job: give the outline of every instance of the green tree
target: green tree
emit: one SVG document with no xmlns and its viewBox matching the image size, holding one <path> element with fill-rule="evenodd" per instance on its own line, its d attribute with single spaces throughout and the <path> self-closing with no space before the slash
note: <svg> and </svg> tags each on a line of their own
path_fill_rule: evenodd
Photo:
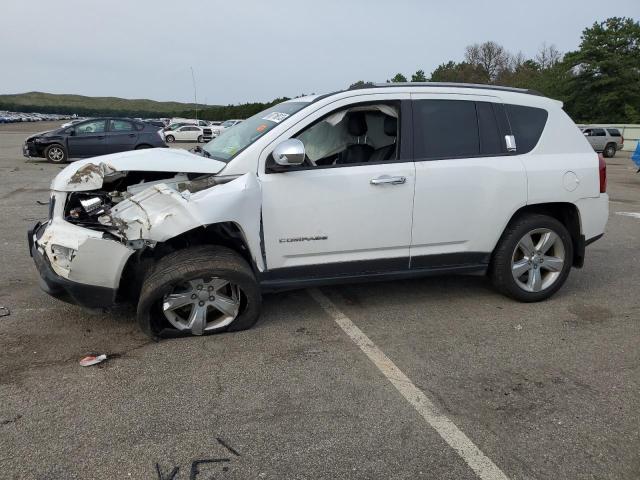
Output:
<svg viewBox="0 0 640 480">
<path fill-rule="evenodd" d="M 431 82 L 444 82 L 467 83 L 485 83 L 485 75 L 478 67 L 465 62 L 458 63 L 451 61 L 440 65 L 431 73 Z"/>
<path fill-rule="evenodd" d="M 417 71 L 412 75 L 411 82 L 426 82 L 427 80 L 424 70 L 419 70 Z"/>
<path fill-rule="evenodd" d="M 401 73 L 397 73 L 392 79 L 387 81 L 387 83 L 403 83 L 407 82 L 407 78 L 402 74 Z"/>
<path fill-rule="evenodd" d="M 564 68 L 570 71 L 566 92 L 566 107 L 576 121 L 633 123 L 640 122 L 640 23 L 630 18 L 613 17 L 601 22 L 597 22 L 583 31 L 579 50 L 566 54 Z"/>
<path fill-rule="evenodd" d="M 365 82 L 365 81 L 360 80 L 356 82 L 355 82 L 349 86 L 349 89 L 351 89 L 366 88 L 374 86 L 374 83 L 369 81 Z"/>
</svg>

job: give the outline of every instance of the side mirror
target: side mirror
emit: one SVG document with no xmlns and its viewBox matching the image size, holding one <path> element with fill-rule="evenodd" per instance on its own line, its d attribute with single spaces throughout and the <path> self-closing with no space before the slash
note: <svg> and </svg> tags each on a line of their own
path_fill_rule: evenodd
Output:
<svg viewBox="0 0 640 480">
<path fill-rule="evenodd" d="M 583 135 L 587 137 L 590 136 L 589 132 L 583 132 Z"/>
<path fill-rule="evenodd" d="M 275 163 L 281 166 L 292 166 L 301 165 L 305 159 L 305 148 L 303 143 L 297 139 L 289 139 L 279 144 L 272 152 Z"/>
<path fill-rule="evenodd" d="M 70 136 L 74 136 L 75 134 L 75 130 L 72 128 L 69 129 L 64 132 Z"/>
</svg>

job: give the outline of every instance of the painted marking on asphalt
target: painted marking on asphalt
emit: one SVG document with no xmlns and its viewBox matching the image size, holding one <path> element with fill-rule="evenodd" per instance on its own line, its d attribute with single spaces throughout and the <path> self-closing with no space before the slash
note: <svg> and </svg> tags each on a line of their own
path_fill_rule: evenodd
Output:
<svg viewBox="0 0 640 480">
<path fill-rule="evenodd" d="M 636 212 L 616 212 L 617 215 L 626 216 L 640 219 L 640 213 Z"/>
<path fill-rule="evenodd" d="M 446 416 L 442 413 L 424 393 L 412 383 L 410 379 L 379 348 L 326 296 L 319 289 L 309 289 L 310 295 L 366 355 L 403 396 L 417 411 L 432 428 L 436 430 L 445 442 L 456 451 L 459 455 L 476 474 L 480 478 L 484 480 L 508 480 L 507 476 Z"/>
</svg>

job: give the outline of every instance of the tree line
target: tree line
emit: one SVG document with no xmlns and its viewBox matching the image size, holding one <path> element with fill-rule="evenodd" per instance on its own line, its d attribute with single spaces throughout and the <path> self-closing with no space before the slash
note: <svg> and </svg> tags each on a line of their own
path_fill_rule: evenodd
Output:
<svg viewBox="0 0 640 480">
<path fill-rule="evenodd" d="M 440 65 L 427 77 L 424 70 L 418 70 L 410 77 L 412 82 L 450 82 L 498 85 L 536 90 L 546 96 L 563 101 L 565 111 L 578 123 L 640 123 L 640 22 L 624 17 L 613 17 L 584 28 L 578 50 L 562 53 L 555 46 L 544 43 L 534 57 L 528 58 L 521 52 L 514 54 L 495 42 L 489 41 L 466 46 L 463 61 L 449 61 Z M 404 74 L 398 73 L 386 82 L 394 83 L 409 81 Z M 371 82 L 357 81 L 350 88 L 359 88 L 370 86 Z"/>
</svg>

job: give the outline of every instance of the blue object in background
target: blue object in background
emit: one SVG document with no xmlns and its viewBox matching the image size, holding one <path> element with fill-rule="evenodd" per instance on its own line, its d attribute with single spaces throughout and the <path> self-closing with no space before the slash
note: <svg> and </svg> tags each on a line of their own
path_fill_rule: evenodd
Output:
<svg viewBox="0 0 640 480">
<path fill-rule="evenodd" d="M 632 161 L 638 166 L 638 172 L 640 172 L 640 140 L 638 140 L 636 148 L 634 152 L 631 157 Z"/>
</svg>

